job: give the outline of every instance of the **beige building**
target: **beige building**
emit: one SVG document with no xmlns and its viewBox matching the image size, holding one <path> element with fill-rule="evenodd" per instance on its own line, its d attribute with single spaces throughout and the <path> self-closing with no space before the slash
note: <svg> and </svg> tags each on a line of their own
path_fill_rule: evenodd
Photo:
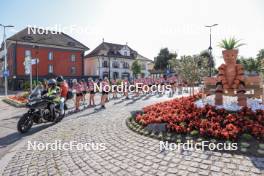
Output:
<svg viewBox="0 0 264 176">
<path fill-rule="evenodd" d="M 134 50 L 127 45 L 123 45 L 105 42 L 103 42 L 98 46 L 91 52 L 85 56 L 84 63 L 84 76 L 97 76 L 100 78 L 108 77 L 111 79 L 116 79 L 133 78 L 133 74 L 131 69 L 132 63 L 136 60 L 138 60 L 141 66 L 141 76 L 144 77 L 149 76 L 148 65 L 149 63 L 153 62 L 153 61 L 139 54 Z"/>
</svg>

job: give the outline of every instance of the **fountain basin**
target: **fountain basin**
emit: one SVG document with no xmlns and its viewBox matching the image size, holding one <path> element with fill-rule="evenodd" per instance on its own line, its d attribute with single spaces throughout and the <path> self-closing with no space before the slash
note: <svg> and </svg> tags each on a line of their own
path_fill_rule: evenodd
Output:
<svg viewBox="0 0 264 176">
<path fill-rule="evenodd" d="M 225 110 L 237 112 L 238 111 L 243 107 L 241 106 L 239 106 L 237 101 L 237 97 L 229 96 L 223 96 L 223 105 L 215 105 L 215 95 L 211 95 L 204 98 L 200 99 L 195 102 L 195 105 L 200 108 L 204 107 L 206 104 L 214 106 L 218 109 L 225 109 Z M 257 98 L 248 98 L 247 101 L 247 107 L 252 109 L 253 111 L 260 110 L 264 110 L 264 104 L 262 104 L 262 100 Z"/>
</svg>

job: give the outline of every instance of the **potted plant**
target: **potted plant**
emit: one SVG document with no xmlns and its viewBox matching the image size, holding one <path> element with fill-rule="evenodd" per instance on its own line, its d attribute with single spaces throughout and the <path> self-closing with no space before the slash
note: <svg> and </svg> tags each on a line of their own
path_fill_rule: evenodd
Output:
<svg viewBox="0 0 264 176">
<path fill-rule="evenodd" d="M 236 61 L 238 54 L 238 48 L 241 46 L 245 45 L 244 43 L 240 43 L 240 40 L 236 40 L 233 36 L 232 38 L 222 40 L 219 44 L 219 48 L 220 47 L 224 49 L 222 52 L 224 58 L 225 64 L 226 65 L 222 65 L 221 68 L 225 74 L 221 74 L 226 78 L 223 80 L 222 81 L 224 85 L 224 88 L 231 88 L 231 87 L 235 88 L 236 84 L 235 86 L 234 81 L 237 75 Z"/>
<path fill-rule="evenodd" d="M 240 43 L 240 40 L 236 40 L 233 36 L 232 38 L 222 40 L 219 44 L 219 47 L 225 49 L 222 52 L 224 59 L 226 63 L 231 63 L 229 62 L 236 64 L 236 60 L 238 53 L 238 48 L 241 46 L 245 45 L 244 43 Z"/>
</svg>

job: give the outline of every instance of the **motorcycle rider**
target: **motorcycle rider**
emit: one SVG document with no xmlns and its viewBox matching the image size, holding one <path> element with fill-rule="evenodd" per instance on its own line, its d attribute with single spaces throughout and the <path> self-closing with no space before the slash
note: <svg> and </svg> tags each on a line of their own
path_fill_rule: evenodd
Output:
<svg viewBox="0 0 264 176">
<path fill-rule="evenodd" d="M 59 88 L 60 86 L 60 115 L 62 116 L 64 113 L 64 106 L 67 99 L 67 95 L 69 90 L 69 87 L 67 83 L 64 79 L 63 76 L 59 76 L 58 78 L 57 76 L 57 80 L 56 78 Z"/>
<path fill-rule="evenodd" d="M 49 80 L 48 81 L 48 90 L 46 96 L 51 99 L 53 103 L 50 106 L 50 110 L 52 114 L 52 116 L 54 120 L 55 123 L 59 117 L 60 116 L 56 117 L 55 110 L 55 105 L 60 103 L 60 91 L 61 93 L 60 87 L 57 86 L 57 81 L 55 79 L 51 79 Z"/>
</svg>

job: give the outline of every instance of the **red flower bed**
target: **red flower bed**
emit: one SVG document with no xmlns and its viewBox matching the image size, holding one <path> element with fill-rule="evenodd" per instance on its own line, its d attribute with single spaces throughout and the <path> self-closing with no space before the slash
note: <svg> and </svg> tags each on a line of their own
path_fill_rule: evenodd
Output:
<svg viewBox="0 0 264 176">
<path fill-rule="evenodd" d="M 10 96 L 8 97 L 9 99 L 19 103 L 27 103 L 28 101 L 28 99 L 22 96 L 21 96 L 15 95 L 17 96 Z"/>
<path fill-rule="evenodd" d="M 199 131 L 200 135 L 203 136 L 212 137 L 220 139 L 236 139 L 239 135 L 244 133 L 248 133 L 254 136 L 259 139 L 264 139 L 264 111 L 260 110 L 253 112 L 250 108 L 245 107 L 240 111 L 236 113 L 230 113 L 223 109 L 217 109 L 213 106 L 208 105 L 203 108 L 197 108 L 194 103 L 197 99 L 202 97 L 200 95 L 196 95 L 191 97 L 184 97 L 156 104 L 143 108 L 143 114 L 138 114 L 136 117 L 136 121 L 144 125 L 147 125 L 153 123 L 167 123 L 167 126 L 169 129 L 178 133 L 189 133 L 194 130 Z"/>
</svg>

